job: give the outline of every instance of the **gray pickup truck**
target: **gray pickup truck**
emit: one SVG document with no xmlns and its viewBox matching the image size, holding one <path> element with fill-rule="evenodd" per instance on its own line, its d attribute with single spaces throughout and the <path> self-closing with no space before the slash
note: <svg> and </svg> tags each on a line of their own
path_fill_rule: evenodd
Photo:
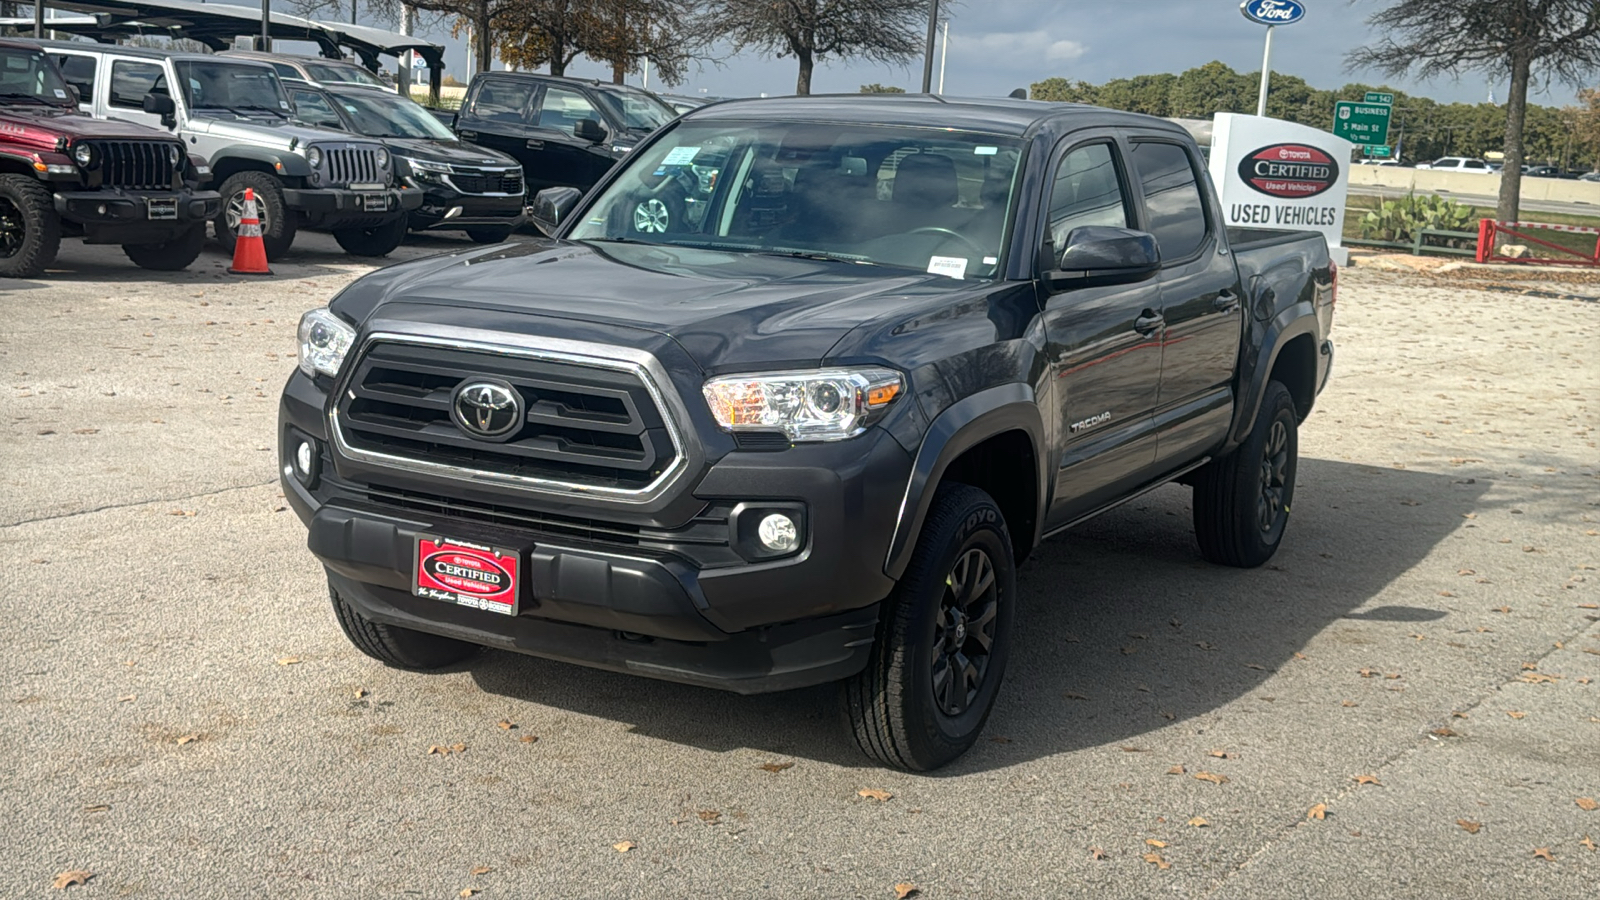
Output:
<svg viewBox="0 0 1600 900">
<path fill-rule="evenodd" d="M 1199 554 L 1224 566 L 1260 566 L 1284 540 L 1295 487 L 1299 431 L 1330 371 L 1336 272 L 1320 234 L 1226 229 L 1194 140 L 1166 120 L 1078 105 L 886 95 L 725 102 L 690 112 L 641 144 L 588 193 L 552 187 L 534 201 L 551 239 L 411 261 L 362 277 L 300 323 L 300 368 L 289 377 L 280 406 L 281 483 L 326 571 L 337 620 L 358 649 L 390 665 L 423 669 L 456 663 L 485 646 L 746 693 L 842 681 L 842 704 L 861 750 L 890 766 L 931 770 L 972 747 L 995 701 L 1018 622 L 1016 566 L 1046 538 L 1169 481 L 1192 483 Z M 651 201 L 682 189 L 686 170 L 703 189 L 695 216 L 653 217 Z"/>
<path fill-rule="evenodd" d="M 206 54 L 173 52 L 106 44 L 40 41 L 78 93 L 81 110 L 100 119 L 120 119 L 172 132 L 207 162 L 223 202 L 213 224 L 218 241 L 231 252 L 243 210 L 246 188 L 254 191 L 267 258 L 278 259 L 290 248 L 300 225 L 328 228 L 346 253 L 379 258 L 397 248 L 407 234 L 408 212 L 422 205 L 422 192 L 398 183 L 390 155 L 378 140 L 292 123 L 293 108 L 274 69 L 267 63 Z"/>
</svg>

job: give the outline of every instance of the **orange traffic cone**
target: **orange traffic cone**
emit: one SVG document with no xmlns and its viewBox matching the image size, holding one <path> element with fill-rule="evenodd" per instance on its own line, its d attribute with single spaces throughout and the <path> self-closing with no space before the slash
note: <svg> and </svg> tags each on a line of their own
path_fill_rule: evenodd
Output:
<svg viewBox="0 0 1600 900">
<path fill-rule="evenodd" d="M 268 265 L 253 189 L 246 187 L 242 214 L 235 243 L 233 263 L 227 272 L 234 274 L 273 275 Z"/>
</svg>

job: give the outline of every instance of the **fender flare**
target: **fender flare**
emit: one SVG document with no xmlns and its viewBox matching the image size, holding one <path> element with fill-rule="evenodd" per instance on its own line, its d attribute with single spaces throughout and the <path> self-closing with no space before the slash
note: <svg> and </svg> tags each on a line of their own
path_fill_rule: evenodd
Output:
<svg viewBox="0 0 1600 900">
<path fill-rule="evenodd" d="M 210 162 L 213 171 L 225 165 L 229 159 L 237 159 L 260 163 L 264 163 L 273 174 L 286 177 L 307 177 L 311 172 L 310 166 L 303 157 L 293 153 L 241 145 L 227 147 L 214 154 Z M 281 173 L 277 168 L 279 164 L 283 165 Z"/>
<path fill-rule="evenodd" d="M 949 465 L 964 452 L 995 435 L 1014 430 L 1024 431 L 1033 445 L 1036 467 L 1036 508 L 1034 533 L 1028 537 L 1030 546 L 1037 544 L 1048 492 L 1049 457 L 1042 418 L 1031 386 L 1017 382 L 985 389 L 954 403 L 931 422 L 915 456 L 883 569 L 890 578 L 899 579 L 908 564 L 935 493 Z"/>
<path fill-rule="evenodd" d="M 1248 373 L 1242 373 L 1246 379 L 1240 388 L 1227 444 L 1220 452 L 1224 452 L 1244 441 L 1253 426 L 1266 392 L 1270 377 L 1282 349 L 1292 340 L 1302 335 L 1309 335 L 1315 340 L 1319 321 L 1310 302 L 1297 302 L 1281 312 L 1269 322 L 1252 368 Z"/>
</svg>

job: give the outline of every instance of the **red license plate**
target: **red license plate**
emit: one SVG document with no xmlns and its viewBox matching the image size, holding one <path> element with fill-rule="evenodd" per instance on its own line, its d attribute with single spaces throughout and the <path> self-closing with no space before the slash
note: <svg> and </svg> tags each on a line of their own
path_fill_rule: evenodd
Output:
<svg viewBox="0 0 1600 900">
<path fill-rule="evenodd" d="M 419 537 L 417 543 L 415 581 L 413 591 L 414 595 L 506 615 L 516 615 L 518 611 L 518 588 L 520 555 L 516 552 L 445 538 Z"/>
</svg>

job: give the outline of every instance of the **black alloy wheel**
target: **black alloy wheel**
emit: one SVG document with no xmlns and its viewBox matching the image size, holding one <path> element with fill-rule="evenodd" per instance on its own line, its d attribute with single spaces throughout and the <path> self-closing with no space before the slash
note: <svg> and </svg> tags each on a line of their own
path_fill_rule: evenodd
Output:
<svg viewBox="0 0 1600 900">
<path fill-rule="evenodd" d="M 1257 524 L 1264 535 L 1270 535 L 1278 525 L 1287 504 L 1286 495 L 1288 488 L 1289 442 L 1287 425 L 1282 421 L 1273 421 L 1263 450 L 1259 471 L 1260 494 L 1257 505 Z"/>
<path fill-rule="evenodd" d="M 989 669 L 998 619 L 999 593 L 993 561 L 983 547 L 972 547 L 959 556 L 947 576 L 933 635 L 931 677 L 933 694 L 942 712 L 953 717 L 965 712 L 980 692 Z"/>
<path fill-rule="evenodd" d="M 21 252 L 25 242 L 27 232 L 26 225 L 20 209 L 8 198 L 0 195 L 0 258 L 11 259 Z"/>
</svg>

